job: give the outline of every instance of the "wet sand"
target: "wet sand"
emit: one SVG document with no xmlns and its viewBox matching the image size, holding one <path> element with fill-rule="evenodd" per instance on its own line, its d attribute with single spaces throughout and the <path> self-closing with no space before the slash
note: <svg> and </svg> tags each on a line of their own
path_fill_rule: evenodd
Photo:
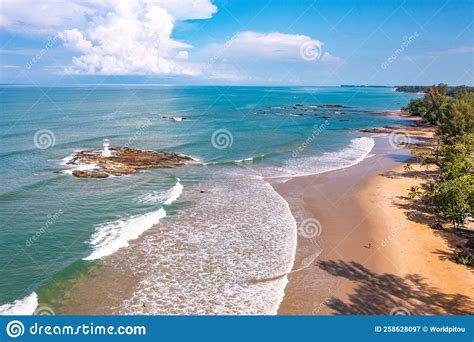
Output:
<svg viewBox="0 0 474 342">
<path fill-rule="evenodd" d="M 451 256 L 456 246 L 466 242 L 448 231 L 438 232 L 428 227 L 433 219 L 420 208 L 413 208 L 413 201 L 406 198 L 410 186 L 419 184 L 427 171 L 416 164 L 411 172 L 404 171 L 403 164 L 409 154 L 409 149 L 398 149 L 390 145 L 387 138 L 376 138 L 375 155 L 352 167 L 315 176 L 296 178 L 282 184 L 273 184 L 274 188 L 288 201 L 300 226 L 310 219 L 319 220 L 321 229 L 320 235 L 308 238 L 303 234 L 299 234 L 294 270 L 299 270 L 289 275 L 289 282 L 285 290 L 285 297 L 278 311 L 279 315 L 334 315 L 443 314 L 474 314 L 474 274 L 471 268 L 454 263 Z M 410 136 L 429 137 L 433 129 L 411 127 L 406 130 Z M 320 250 L 320 256 L 308 263 L 308 255 Z"/>
<path fill-rule="evenodd" d="M 320 253 L 319 257 L 307 267 L 289 275 L 289 282 L 285 290 L 285 297 L 279 309 L 279 314 L 306 315 L 321 315 L 334 313 L 329 304 L 335 299 L 347 300 L 349 295 L 354 289 L 356 284 L 349 279 L 331 274 L 322 266 L 337 260 L 352 261 L 370 268 L 382 268 L 387 266 L 385 260 L 374 256 L 374 235 L 356 197 L 368 178 L 396 166 L 399 160 L 408 159 L 408 152 L 401 150 L 391 154 L 387 139 L 379 138 L 373 151 L 375 155 L 352 167 L 313 176 L 295 178 L 283 184 L 274 184 L 275 190 L 288 201 L 292 210 L 300 214 L 295 215 L 298 224 L 313 219 L 319 221 L 321 229 L 319 236 L 308 238 L 299 233 L 294 269 L 299 269 L 307 257 L 319 249 Z M 300 197 L 302 201 L 295 201 L 295 193 Z"/>
</svg>

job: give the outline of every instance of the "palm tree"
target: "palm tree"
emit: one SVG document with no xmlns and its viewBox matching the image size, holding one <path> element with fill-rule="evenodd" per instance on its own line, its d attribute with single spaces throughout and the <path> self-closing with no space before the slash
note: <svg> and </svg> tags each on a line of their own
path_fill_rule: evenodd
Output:
<svg viewBox="0 0 474 342">
<path fill-rule="evenodd" d="M 414 199 L 420 196 L 421 196 L 422 193 L 419 186 L 412 186 L 409 188 L 409 192 L 408 195 L 410 199 Z"/>
</svg>

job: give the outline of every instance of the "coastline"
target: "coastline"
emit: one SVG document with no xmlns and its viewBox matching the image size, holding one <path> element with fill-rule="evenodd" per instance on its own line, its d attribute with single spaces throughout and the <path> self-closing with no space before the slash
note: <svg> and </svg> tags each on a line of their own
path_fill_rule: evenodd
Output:
<svg viewBox="0 0 474 342">
<path fill-rule="evenodd" d="M 285 183 L 273 184 L 276 191 L 287 200 L 298 223 L 316 219 L 321 225 L 317 235 L 309 237 L 299 234 L 293 271 L 289 274 L 284 298 L 278 310 L 278 315 L 327 315 L 450 314 L 474 314 L 474 274 L 469 268 L 452 262 L 450 255 L 457 242 L 455 236 L 447 232 L 437 232 L 430 228 L 427 221 L 422 220 L 412 213 L 412 202 L 406 199 L 408 187 L 419 184 L 425 169 L 415 165 L 411 172 L 404 172 L 403 164 L 410 156 L 409 148 L 395 148 L 386 137 L 376 138 L 373 156 L 352 167 L 312 176 L 294 178 Z M 401 131 L 408 137 L 424 138 L 432 136 L 433 130 L 429 127 L 421 127 L 416 123 L 411 126 L 397 126 L 397 132 Z M 382 115 L 396 115 L 402 119 L 417 120 L 403 116 L 399 111 L 389 111 Z"/>
<path fill-rule="evenodd" d="M 263 314 L 298 315 L 366 314 L 385 315 L 400 312 L 404 314 L 473 314 L 473 275 L 469 268 L 453 263 L 451 259 L 453 248 L 458 242 L 444 232 L 434 231 L 411 215 L 410 209 L 411 201 L 405 199 L 408 187 L 420 183 L 425 170 L 414 164 L 411 172 L 404 171 L 403 163 L 410 158 L 410 151 L 417 143 L 427 141 L 433 129 L 414 122 L 412 126 L 384 126 L 385 133 L 369 135 L 373 148 L 355 163 L 345 167 L 316 174 L 288 177 L 265 178 L 264 182 L 282 202 L 284 211 L 288 211 L 294 226 L 291 230 L 293 244 L 284 251 L 292 256 L 291 264 L 276 272 L 284 277 L 262 278 L 262 286 L 268 280 L 279 280 L 279 290 L 272 307 Z M 23 302 L 31 304 L 24 310 L 36 309 L 28 298 L 40 299 L 40 305 L 51 304 L 58 314 L 146 314 L 155 313 L 154 298 L 141 299 L 133 294 L 143 270 L 151 268 L 151 274 L 158 274 L 160 270 L 156 253 L 138 247 L 149 239 L 150 245 L 157 246 L 162 243 L 163 234 L 176 229 L 171 221 L 165 220 L 159 225 L 155 225 L 141 237 L 130 241 L 130 247 L 108 255 L 95 266 L 68 282 L 69 288 L 51 287 L 14 302 L 12 306 L 23 306 Z M 187 195 L 197 200 L 213 192 L 200 187 L 188 188 Z M 418 121 L 414 118 L 401 116 L 399 111 L 385 111 L 379 115 L 389 115 L 408 121 Z M 390 131 L 409 137 L 401 140 L 402 146 L 397 146 L 398 139 L 391 136 Z M 133 268 L 139 260 L 150 259 L 155 261 Z M 170 204 L 181 194 L 181 190 L 169 199 Z M 101 284 L 121 284 L 111 289 Z M 57 298 L 50 293 L 59 289 L 61 293 Z M 249 228 L 258 215 L 252 216 Z M 278 237 L 267 241 L 281 241 Z M 252 189 L 248 198 L 254 198 Z M 412 144 L 411 137 L 418 137 Z M 231 189 L 242 189 L 238 186 Z"/>
</svg>

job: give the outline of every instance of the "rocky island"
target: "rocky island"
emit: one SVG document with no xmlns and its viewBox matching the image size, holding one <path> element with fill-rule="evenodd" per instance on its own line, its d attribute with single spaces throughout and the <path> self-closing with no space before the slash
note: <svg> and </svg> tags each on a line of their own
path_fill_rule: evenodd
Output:
<svg viewBox="0 0 474 342">
<path fill-rule="evenodd" d="M 103 151 L 94 151 L 88 150 L 77 152 L 65 165 L 90 165 L 91 167 L 84 170 L 75 170 L 71 173 L 76 177 L 87 178 L 106 178 L 112 175 L 117 176 L 134 173 L 141 169 L 156 168 L 173 168 L 181 166 L 193 160 L 191 157 L 174 153 L 150 151 L 129 148 L 127 147 L 111 147 L 109 156 L 104 156 Z"/>
</svg>

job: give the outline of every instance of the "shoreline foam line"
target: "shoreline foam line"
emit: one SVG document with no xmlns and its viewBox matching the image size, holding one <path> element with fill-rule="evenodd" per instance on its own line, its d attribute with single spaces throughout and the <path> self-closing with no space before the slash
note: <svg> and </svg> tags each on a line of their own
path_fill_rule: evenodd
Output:
<svg viewBox="0 0 474 342">
<path fill-rule="evenodd" d="M 292 271 L 296 258 L 298 231 L 297 223 L 295 218 L 288 203 L 285 198 L 278 193 L 269 182 L 267 182 L 264 180 L 281 199 L 286 205 L 288 211 L 293 220 L 293 242 L 292 259 L 290 260 L 288 268 L 284 276 L 285 280 L 285 284 L 283 287 L 279 300 L 276 304 L 275 308 L 271 312 L 272 315 L 277 315 L 280 306 L 284 299 L 286 286 L 288 285 L 288 276 Z"/>
<path fill-rule="evenodd" d="M 136 239 L 146 231 L 159 222 L 162 218 L 166 217 L 166 210 L 162 207 L 158 210 L 141 215 L 137 215 L 122 219 L 106 222 L 96 226 L 96 230 L 90 238 L 89 243 L 94 249 L 92 253 L 82 260 L 95 260 L 112 254 L 121 248 L 129 246 L 129 241 Z M 170 205 L 179 198 L 184 188 L 177 177 L 177 182 L 169 191 L 170 195 L 162 205 Z"/>
<path fill-rule="evenodd" d="M 375 145 L 375 139 L 368 137 L 361 137 L 352 139 L 350 145 L 338 151 L 334 152 L 326 153 L 321 156 L 317 157 L 305 158 L 306 160 L 313 159 L 321 159 L 328 156 L 335 155 L 337 156 L 337 158 L 343 159 L 343 155 L 348 152 L 350 153 L 357 150 L 362 152 L 362 154 L 353 160 L 350 161 L 346 164 L 334 166 L 327 169 L 316 170 L 312 170 L 304 171 L 300 173 L 289 173 L 285 175 L 269 176 L 263 176 L 264 179 L 280 179 L 285 178 L 289 179 L 297 177 L 301 177 L 315 175 L 339 170 L 351 167 L 356 165 L 363 161 L 370 153 L 373 149 Z M 291 172 L 293 168 L 298 168 L 297 166 L 291 165 L 287 165 L 287 169 Z M 357 145 L 362 144 L 366 144 L 363 149 Z"/>
<path fill-rule="evenodd" d="M 251 161 L 262 160 L 267 158 L 267 154 L 262 154 L 255 156 L 247 157 L 243 159 L 232 160 L 228 160 L 209 162 L 201 162 L 202 167 L 203 166 L 217 166 L 232 165 L 236 165 Z"/>
<path fill-rule="evenodd" d="M 11 303 L 0 305 L 0 316 L 3 315 L 13 316 L 20 315 L 32 315 L 35 311 L 38 306 L 38 297 L 35 291 L 31 293 L 31 294 L 21 299 L 16 300 Z"/>
<path fill-rule="evenodd" d="M 298 233 L 298 229 L 296 221 L 289 205 L 285 198 L 278 193 L 272 186 L 274 190 L 286 203 L 291 216 L 293 217 L 294 223 L 295 240 L 293 254 L 293 259 L 291 262 L 291 266 L 285 275 L 286 284 L 283 289 L 283 293 L 279 302 L 274 312 L 275 316 L 277 314 L 280 306 L 284 299 L 285 295 L 285 291 L 288 284 L 288 275 L 294 272 L 298 272 L 306 268 L 318 258 L 320 254 L 313 256 L 310 262 L 303 263 L 303 266 L 295 270 L 293 270 L 295 260 L 296 260 L 297 245 Z M 357 165 L 369 156 L 375 145 L 375 140 L 371 138 L 367 138 L 369 143 L 370 147 L 365 153 L 349 165 L 343 166 L 329 170 L 323 171 L 322 172 L 313 174 L 314 175 L 320 174 L 322 173 L 335 171 Z M 281 177 L 264 177 L 264 179 L 279 178 Z M 285 178 L 291 178 L 301 177 L 299 176 L 291 176 Z M 353 139 L 350 146 L 354 146 L 354 139 Z M 268 181 L 267 183 L 271 185 Z M 361 139 L 363 138 L 356 138 Z"/>
</svg>

